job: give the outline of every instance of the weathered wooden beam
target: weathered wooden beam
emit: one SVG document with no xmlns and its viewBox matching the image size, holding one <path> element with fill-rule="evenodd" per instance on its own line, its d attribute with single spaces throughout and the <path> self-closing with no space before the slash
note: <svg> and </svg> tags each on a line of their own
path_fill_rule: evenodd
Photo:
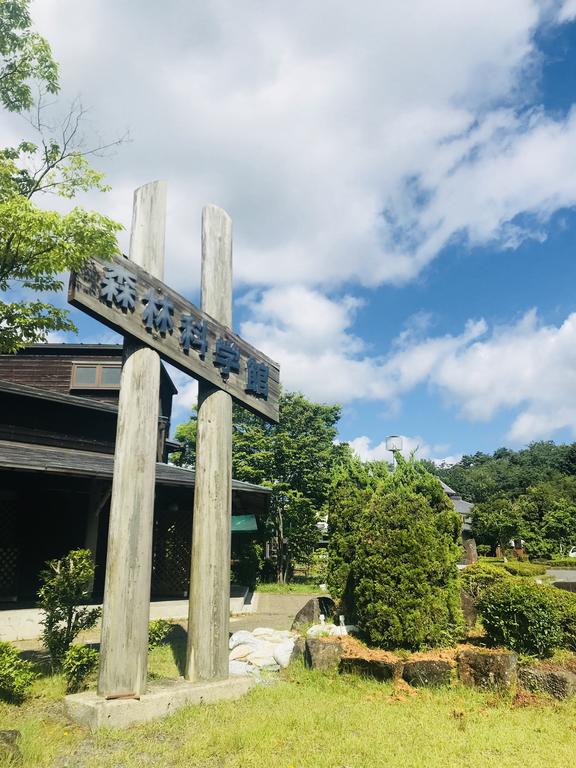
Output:
<svg viewBox="0 0 576 768">
<path fill-rule="evenodd" d="M 98 695 L 109 698 L 128 695 L 140 696 L 146 689 L 152 545 L 160 374 L 160 358 L 158 353 L 138 340 L 127 338 L 124 344 L 124 359 L 121 377 L 113 483 L 112 490 L 103 611 Z M 166 193 L 165 182 L 152 182 L 135 191 L 130 246 L 130 259 L 159 279 L 163 278 Z"/>
<path fill-rule="evenodd" d="M 232 400 L 229 394 L 200 381 L 199 385 L 196 460 L 196 477 L 192 542 L 191 577 L 189 602 L 188 646 L 186 676 L 191 681 L 213 681 L 228 677 L 229 602 L 230 596 L 230 534 L 232 459 Z M 232 223 L 226 212 L 215 206 L 208 206 L 203 209 L 202 226 L 202 269 L 201 294 L 202 310 L 227 327 L 232 325 Z"/>
</svg>

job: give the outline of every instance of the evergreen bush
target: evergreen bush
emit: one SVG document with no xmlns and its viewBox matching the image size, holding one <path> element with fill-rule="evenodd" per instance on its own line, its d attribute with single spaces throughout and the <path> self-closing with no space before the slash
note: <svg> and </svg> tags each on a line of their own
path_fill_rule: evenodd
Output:
<svg viewBox="0 0 576 768">
<path fill-rule="evenodd" d="M 452 644 L 463 635 L 463 627 L 458 570 L 456 566 L 460 551 L 460 519 L 437 479 L 415 460 L 406 461 L 397 455 L 397 470 L 382 482 L 361 514 L 356 531 L 356 542 L 352 565 L 355 607 L 358 622 L 372 644 L 388 648 L 416 649 Z"/>
<path fill-rule="evenodd" d="M 43 642 L 50 655 L 53 671 L 59 671 L 62 667 L 65 655 L 73 641 L 80 632 L 91 629 L 96 623 L 101 613 L 100 609 L 82 606 L 88 596 L 90 586 L 94 577 L 94 567 L 90 550 L 79 549 L 72 551 L 62 559 L 49 561 L 46 570 L 41 573 L 42 586 L 38 594 L 40 608 L 44 614 L 42 621 L 44 627 L 42 635 Z"/>
<path fill-rule="evenodd" d="M 67 693 L 75 693 L 85 689 L 87 678 L 96 670 L 98 663 L 99 655 L 97 650 L 85 645 L 76 644 L 70 646 L 65 655 L 62 667 L 66 678 L 67 688 Z"/>
<path fill-rule="evenodd" d="M 16 648 L 8 642 L 0 641 L 0 699 L 18 703 L 23 700 L 28 689 L 36 676 L 34 672 L 32 663 L 21 658 Z"/>
<path fill-rule="evenodd" d="M 554 588 L 555 599 L 560 611 L 560 619 L 563 632 L 563 646 L 570 651 L 576 652 L 576 594 L 566 591 L 560 589 Z"/>
<path fill-rule="evenodd" d="M 556 649 L 562 647 L 565 641 L 564 619 L 568 619 L 567 612 L 562 609 L 560 597 L 556 588 L 540 584 L 524 578 L 510 577 L 497 582 L 482 592 L 478 601 L 478 609 L 489 641 L 495 645 L 501 645 L 518 652 L 544 657 L 550 656 Z"/>
</svg>

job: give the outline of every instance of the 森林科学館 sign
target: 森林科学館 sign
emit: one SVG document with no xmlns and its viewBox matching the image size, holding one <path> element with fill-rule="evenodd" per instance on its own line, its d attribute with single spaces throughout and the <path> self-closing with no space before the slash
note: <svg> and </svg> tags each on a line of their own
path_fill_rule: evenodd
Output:
<svg viewBox="0 0 576 768">
<path fill-rule="evenodd" d="M 163 359 L 188 374 L 230 394 L 240 404 L 269 421 L 278 422 L 279 387 L 279 365 L 263 354 L 173 290 L 125 257 L 118 256 L 108 262 L 93 258 L 89 259 L 82 269 L 71 274 L 69 288 L 69 302 L 120 333 L 135 337 L 158 352 Z"/>
</svg>

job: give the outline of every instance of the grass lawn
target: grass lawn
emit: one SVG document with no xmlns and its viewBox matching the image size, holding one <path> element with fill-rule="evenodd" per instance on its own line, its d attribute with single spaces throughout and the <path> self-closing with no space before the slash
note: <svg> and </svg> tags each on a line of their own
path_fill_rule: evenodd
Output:
<svg viewBox="0 0 576 768">
<path fill-rule="evenodd" d="M 391 685 L 345 676 L 325 676 L 298 666 L 276 676 L 270 684 L 255 688 L 243 700 L 181 710 L 167 719 L 121 731 L 101 731 L 95 734 L 68 723 L 62 713 L 63 681 L 57 677 L 38 679 L 33 697 L 20 707 L 0 703 L 0 728 L 19 728 L 23 735 L 21 746 L 27 767 L 76 768 L 128 768 L 144 766 L 184 768 L 362 768 L 471 768 L 497 766 L 501 768 L 563 768 L 574 764 L 576 753 L 576 700 L 561 704 L 542 697 L 516 701 L 490 694 L 484 694 L 458 686 L 442 690 L 394 689 Z M 152 651 L 150 668 L 153 676 L 176 675 L 176 666 L 170 646 L 165 646 Z"/>
</svg>

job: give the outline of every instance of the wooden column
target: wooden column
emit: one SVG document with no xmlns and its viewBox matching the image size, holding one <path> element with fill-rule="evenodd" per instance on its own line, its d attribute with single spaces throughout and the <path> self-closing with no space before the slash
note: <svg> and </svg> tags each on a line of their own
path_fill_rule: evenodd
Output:
<svg viewBox="0 0 576 768">
<path fill-rule="evenodd" d="M 186 676 L 190 681 L 207 681 L 228 678 L 228 649 L 230 594 L 230 535 L 232 460 L 232 401 L 230 395 L 200 382 L 198 398 L 198 420 L 196 454 L 196 469 L 189 606 L 188 645 Z M 202 268 L 201 295 L 202 309 L 222 324 L 232 327 L 232 250 L 231 221 L 225 211 L 214 206 L 208 206 L 203 209 L 202 224 Z"/>
<path fill-rule="evenodd" d="M 105 589 L 103 611 L 98 695 L 106 697 L 143 694 L 146 687 L 155 479 L 157 447 L 160 373 L 160 359 L 158 353 L 138 341 L 126 337 L 120 390 L 108 543 Z M 130 246 L 130 259 L 161 280 L 163 276 L 166 196 L 165 182 L 152 182 L 135 191 Z"/>
</svg>

